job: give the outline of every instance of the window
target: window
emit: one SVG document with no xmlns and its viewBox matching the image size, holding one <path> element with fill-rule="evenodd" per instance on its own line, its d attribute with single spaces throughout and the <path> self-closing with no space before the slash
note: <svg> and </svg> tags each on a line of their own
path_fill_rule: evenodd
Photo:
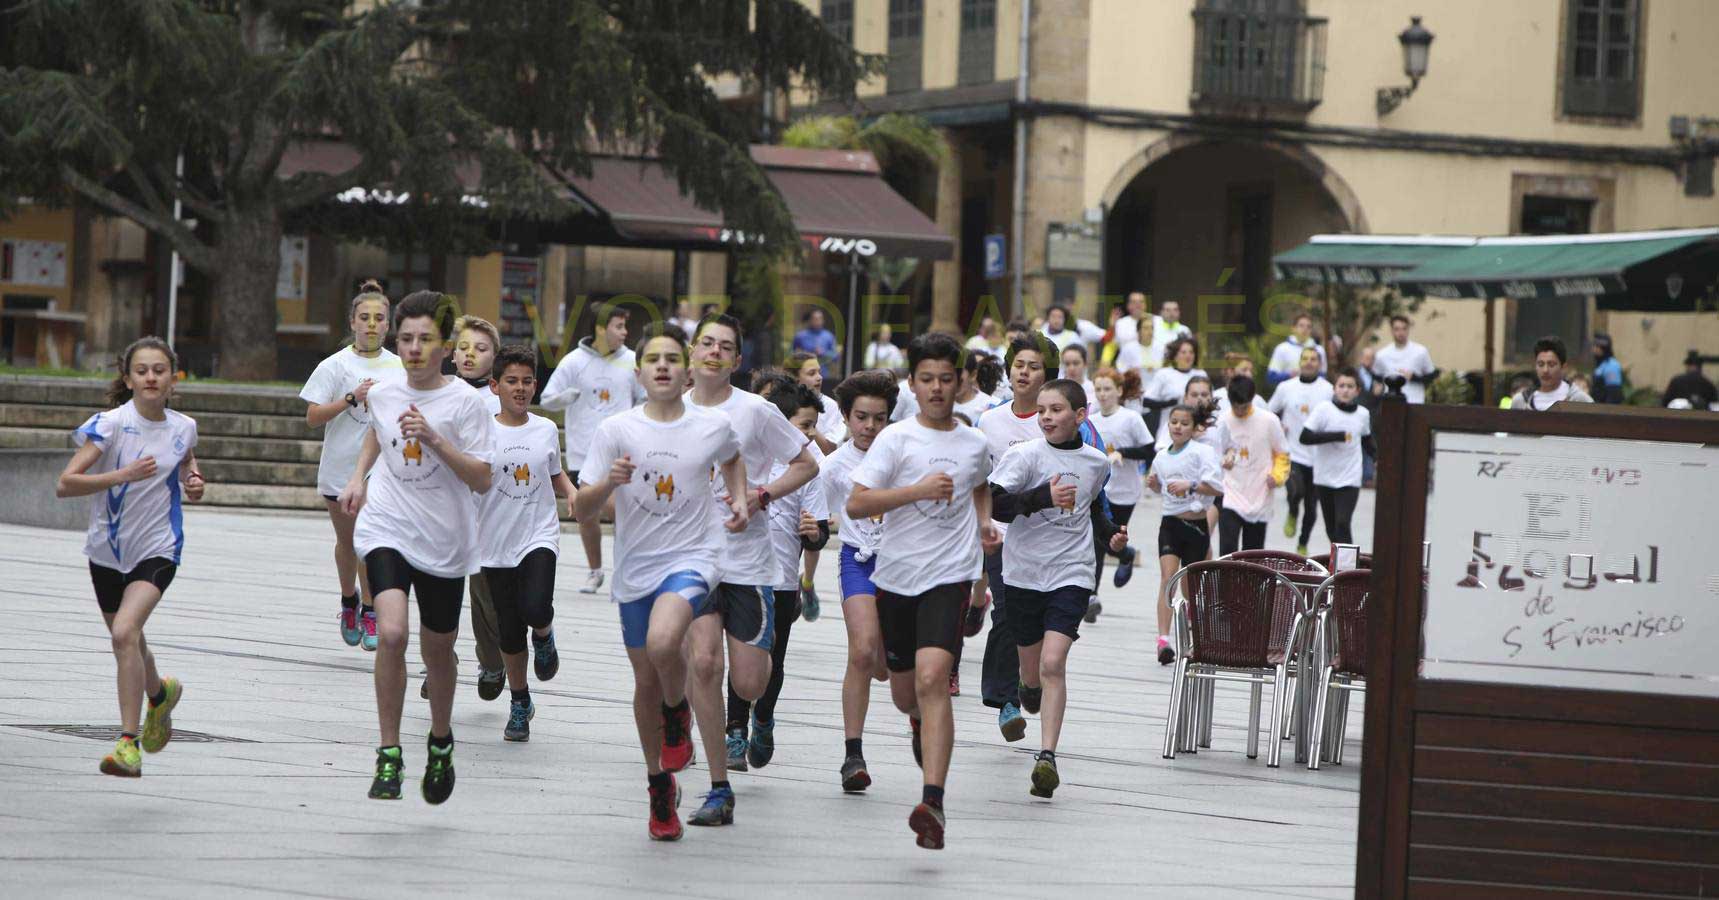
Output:
<svg viewBox="0 0 1719 900">
<path fill-rule="evenodd" d="M 1640 0 L 1566 0 L 1566 33 L 1562 103 L 1564 115 L 1634 118 L 1638 115 L 1638 96 Z"/>
<path fill-rule="evenodd" d="M 820 15 L 826 27 L 840 39 L 851 45 L 853 41 L 854 0 L 821 0 Z"/>
<path fill-rule="evenodd" d="M 1193 12 L 1195 23 L 1194 69 L 1191 105 L 1198 110 L 1263 107 L 1306 111 L 1320 104 L 1324 71 L 1326 19 L 1306 16 L 1302 0 L 1199 0 Z"/>
<path fill-rule="evenodd" d="M 390 251 L 387 258 L 387 285 L 390 295 L 397 298 L 414 291 L 440 289 L 443 282 L 442 258 L 425 253 L 399 252 Z"/>
<path fill-rule="evenodd" d="M 963 85 L 988 83 L 995 80 L 995 58 L 997 0 L 962 0 L 958 71 L 958 83 Z"/>
<path fill-rule="evenodd" d="M 887 87 L 889 93 L 920 91 L 922 82 L 923 28 L 923 0 L 889 0 Z"/>
</svg>

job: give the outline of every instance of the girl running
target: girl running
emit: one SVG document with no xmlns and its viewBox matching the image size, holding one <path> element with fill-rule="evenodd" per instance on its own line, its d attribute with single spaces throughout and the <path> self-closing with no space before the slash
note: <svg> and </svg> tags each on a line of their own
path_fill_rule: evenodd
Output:
<svg viewBox="0 0 1719 900">
<path fill-rule="evenodd" d="M 405 297 L 395 309 L 396 344 L 405 367 L 406 379 L 377 386 L 370 394 L 372 415 L 356 467 L 340 498 L 344 510 L 355 517 L 354 546 L 365 563 L 376 602 L 378 641 L 374 678 L 381 743 L 369 796 L 373 799 L 400 799 L 403 758 L 399 735 L 405 685 L 409 594 L 416 594 L 420 625 L 419 647 L 428 672 L 431 717 L 426 768 L 420 791 L 428 804 L 441 804 L 451 795 L 455 782 L 451 712 L 455 684 L 453 647 L 460 621 L 464 577 L 479 570 L 478 531 L 479 496 L 492 490 L 493 422 L 479 393 L 461 380 L 441 374 L 453 341 L 453 298 L 434 291 L 419 291 Z"/>
<path fill-rule="evenodd" d="M 610 592 L 618 607 L 623 641 L 634 677 L 633 713 L 648 776 L 650 805 L 648 832 L 652 840 L 679 840 L 684 830 L 678 815 L 679 790 L 672 773 L 690 764 L 693 753 L 691 713 L 686 699 L 687 661 L 683 646 L 695 618 L 718 614 L 713 590 L 725 544 L 724 534 L 712 527 L 710 481 L 716 467 L 727 489 L 729 516 L 723 526 L 730 535 L 745 529 L 748 521 L 747 486 L 739 439 L 727 415 L 683 401 L 689 355 L 683 334 L 673 326 L 653 325 L 636 352 L 647 401 L 604 420 L 591 438 L 589 455 L 580 465 L 581 486 L 577 497 L 579 516 L 595 515 L 612 496 L 616 499 L 615 566 Z"/>
<path fill-rule="evenodd" d="M 373 652 L 377 647 L 376 624 L 372 592 L 353 546 L 354 519 L 341 508 L 338 495 L 349 480 L 370 422 L 369 392 L 375 385 L 405 378 L 399 357 L 382 346 L 389 330 L 390 302 L 377 281 L 366 281 L 349 305 L 351 344 L 321 361 L 299 394 L 307 403 L 306 424 L 324 429 L 317 480 L 318 492 L 323 498 L 336 536 L 334 553 L 341 596 L 339 627 L 344 643 Z"/>
<path fill-rule="evenodd" d="M 1194 440 L 1198 411 L 1180 403 L 1168 415 L 1170 445 L 1154 457 L 1147 479 L 1147 488 L 1162 493 L 1162 516 L 1158 538 L 1161 579 L 1157 612 L 1159 634 L 1157 648 L 1159 662 L 1166 665 L 1174 661 L 1176 651 L 1170 639 L 1170 611 L 1167 588 L 1174 575 L 1183 566 L 1207 559 L 1211 546 L 1205 499 L 1223 493 L 1222 474 L 1216 453 L 1207 445 Z"/>
<path fill-rule="evenodd" d="M 99 764 L 104 774 L 128 777 L 141 776 L 141 749 L 152 753 L 162 750 L 172 737 L 171 713 L 183 693 L 178 679 L 160 676 L 142 630 L 174 577 L 184 543 L 181 498 L 201 501 L 205 484 L 193 452 L 198 437 L 195 421 L 166 407 L 175 381 L 176 359 L 166 342 L 152 336 L 133 341 L 119 358 L 119 371 L 106 399 L 117 408 L 92 416 L 72 434 L 77 450 L 57 480 L 56 495 L 61 498 L 102 495 L 92 501 L 85 551 L 97 601 L 110 634 L 116 665 L 122 736 Z M 147 696 L 147 715 L 140 710 Z"/>
<path fill-rule="evenodd" d="M 1152 373 L 1151 380 L 1144 386 L 1143 405 L 1147 411 L 1147 423 L 1157 427 L 1161 418 L 1159 411 L 1181 402 L 1190 380 L 1196 376 L 1206 377 L 1207 372 L 1196 367 L 1198 359 L 1198 345 L 1192 338 L 1178 337 L 1167 345 L 1164 356 L 1164 365 Z"/>
<path fill-rule="evenodd" d="M 1363 455 L 1376 456 L 1370 428 L 1370 412 L 1358 404 L 1359 373 L 1351 367 L 1343 367 L 1336 375 L 1333 398 L 1316 407 L 1305 422 L 1299 437 L 1300 442 L 1312 451 L 1312 478 L 1326 525 L 1326 532 L 1332 544 L 1353 544 L 1351 521 L 1362 483 Z"/>
<path fill-rule="evenodd" d="M 557 497 L 572 501 L 573 487 L 561 466 L 558 428 L 552 420 L 527 412 L 536 388 L 537 357 L 533 347 L 517 344 L 501 348 L 493 365 L 492 393 L 502 401 L 502 411 L 495 416 L 495 457 L 492 466 L 493 487 L 482 499 L 479 529 L 483 578 L 490 590 L 512 703 L 503 740 L 519 742 L 529 741 L 529 724 L 535 713 L 526 676 L 526 631 L 530 631 L 535 673 L 540 681 L 552 680 L 559 666 L 553 631 L 553 596 L 559 549 L 560 527 Z"/>
<path fill-rule="evenodd" d="M 806 433 L 819 447 L 822 459 L 833 452 L 848 435 L 839 406 L 834 399 L 822 393 L 824 377 L 822 368 L 815 355 L 802 351 L 789 356 L 787 372 L 813 392 L 820 405 L 814 428 Z M 820 550 L 808 549 L 803 553 L 803 572 L 795 579 L 802 611 L 807 622 L 815 622 L 821 616 L 821 601 L 813 584 L 820 557 Z"/>
<path fill-rule="evenodd" d="M 1154 446 L 1140 413 L 1122 406 L 1122 400 L 1130 394 L 1137 396 L 1140 388 L 1138 376 L 1132 372 L 1124 374 L 1112 368 L 1101 368 L 1093 378 L 1097 411 L 1090 419 L 1103 441 L 1112 472 L 1104 490 L 1109 498 L 1111 519 L 1119 526 L 1127 526 L 1134 510 L 1143 495 L 1141 465 L 1150 463 Z M 1132 561 L 1119 565 L 1113 583 L 1118 589 L 1127 583 L 1132 573 Z M 1096 595 L 1086 611 L 1086 622 L 1094 622 L 1103 608 Z M 1098 553 L 1098 578 L 1101 583 L 1106 554 Z"/>
<path fill-rule="evenodd" d="M 872 680 L 886 681 L 888 677 L 882 650 L 882 639 L 876 605 L 877 590 L 871 579 L 881 534 L 882 516 L 854 518 L 844 514 L 852 492 L 851 472 L 863 461 L 874 440 L 892 418 L 899 390 L 892 372 L 871 369 L 849 376 L 835 390 L 850 438 L 821 463 L 820 475 L 829 509 L 841 511 L 839 567 L 843 618 L 848 640 L 848 655 L 842 690 L 845 753 L 840 775 L 844 792 L 862 792 L 872 783 L 864 760 L 862 739 Z"/>
</svg>

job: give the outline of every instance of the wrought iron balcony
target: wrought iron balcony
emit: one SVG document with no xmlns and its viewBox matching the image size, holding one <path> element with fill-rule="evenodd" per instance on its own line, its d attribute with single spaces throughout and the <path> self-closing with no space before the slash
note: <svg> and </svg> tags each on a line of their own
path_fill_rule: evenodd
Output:
<svg viewBox="0 0 1719 900">
<path fill-rule="evenodd" d="M 1234 114 L 1303 114 L 1321 103 L 1325 67 L 1326 19 L 1265 9 L 1280 4 L 1255 0 L 1206 0 L 1193 11 L 1195 26 L 1194 66 L 1190 104 L 1195 111 Z"/>
</svg>

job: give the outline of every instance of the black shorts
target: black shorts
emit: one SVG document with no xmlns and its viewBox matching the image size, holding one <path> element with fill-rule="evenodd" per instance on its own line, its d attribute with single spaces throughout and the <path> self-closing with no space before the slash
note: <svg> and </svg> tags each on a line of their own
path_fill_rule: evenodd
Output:
<svg viewBox="0 0 1719 900">
<path fill-rule="evenodd" d="M 421 626 L 440 635 L 458 631 L 465 585 L 464 577 L 445 578 L 417 571 L 398 551 L 391 548 L 377 548 L 364 557 L 371 593 L 375 596 L 390 590 L 399 590 L 416 596 Z"/>
<path fill-rule="evenodd" d="M 1204 518 L 1197 520 L 1187 520 L 1174 516 L 1164 516 L 1161 520 L 1158 542 L 1158 552 L 1160 556 L 1175 556 L 1184 565 L 1205 560 L 1209 554 L 1210 544 L 1210 532 Z"/>
<path fill-rule="evenodd" d="M 487 583 L 496 620 L 499 646 L 504 654 L 524 653 L 527 630 L 549 626 L 553 620 L 553 597 L 558 558 L 554 550 L 539 546 L 524 556 L 516 566 L 507 568 L 482 567 L 483 580 Z"/>
<path fill-rule="evenodd" d="M 176 575 L 176 564 L 164 557 L 151 557 L 140 562 L 128 572 L 122 573 L 115 569 L 90 562 L 89 569 L 99 607 L 104 614 L 116 614 L 120 609 L 124 592 L 127 586 L 134 582 L 147 582 L 155 586 L 160 593 L 164 594 Z"/>
<path fill-rule="evenodd" d="M 1030 646 L 1040 643 L 1047 631 L 1054 631 L 1077 641 L 1079 626 L 1087 610 L 1092 594 L 1092 590 L 1079 586 L 1064 586 L 1046 592 L 1010 587 L 1003 612 L 1018 646 Z"/>
<path fill-rule="evenodd" d="M 722 583 L 713 592 L 715 599 L 712 609 L 721 614 L 725 630 L 732 637 L 746 644 L 768 651 L 772 649 L 774 637 L 774 608 L 775 600 L 772 588 Z"/>
<path fill-rule="evenodd" d="M 959 652 L 962 641 L 962 608 L 969 598 L 972 583 L 964 581 L 936 586 L 922 594 L 906 597 L 880 588 L 877 595 L 877 610 L 888 670 L 892 672 L 905 672 L 914 670 L 917 651 L 926 648 L 941 648 L 953 655 Z"/>
</svg>

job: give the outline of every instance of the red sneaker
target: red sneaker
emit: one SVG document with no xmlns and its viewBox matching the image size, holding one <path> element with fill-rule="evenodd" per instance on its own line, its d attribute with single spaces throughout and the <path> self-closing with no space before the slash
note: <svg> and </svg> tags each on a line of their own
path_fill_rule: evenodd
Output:
<svg viewBox="0 0 1719 900">
<path fill-rule="evenodd" d="M 694 742 L 691 738 L 692 720 L 689 704 L 684 703 L 679 710 L 671 713 L 665 713 L 663 721 L 664 736 L 660 756 L 660 763 L 664 770 L 673 773 L 684 770 L 696 760 Z"/>
<path fill-rule="evenodd" d="M 650 839 L 659 841 L 674 841 L 680 839 L 685 831 L 678 815 L 678 807 L 680 800 L 680 791 L 677 783 L 671 774 L 668 788 L 660 792 L 654 788 L 649 789 L 650 805 L 650 815 L 648 829 Z"/>
<path fill-rule="evenodd" d="M 960 687 L 959 674 L 957 670 L 952 670 L 950 674 L 949 691 L 950 697 L 959 696 L 961 692 Z"/>
<path fill-rule="evenodd" d="M 911 748 L 913 756 L 917 765 L 923 768 L 921 737 L 921 721 L 917 718 L 909 716 L 911 732 Z"/>
<path fill-rule="evenodd" d="M 917 834 L 916 844 L 922 848 L 939 850 L 944 848 L 945 815 L 941 808 L 922 802 L 914 808 L 909 818 L 909 827 Z"/>
</svg>

